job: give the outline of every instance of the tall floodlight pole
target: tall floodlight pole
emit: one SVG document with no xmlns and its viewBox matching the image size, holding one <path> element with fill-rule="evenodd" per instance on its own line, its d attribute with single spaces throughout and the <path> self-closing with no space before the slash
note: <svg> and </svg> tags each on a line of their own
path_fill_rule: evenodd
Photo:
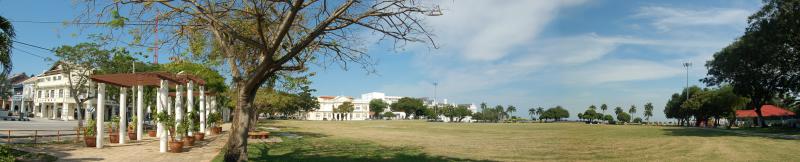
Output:
<svg viewBox="0 0 800 162">
<path fill-rule="evenodd" d="M 433 82 L 434 88 L 434 92 L 433 101 L 432 103 L 434 107 L 434 113 L 436 113 L 437 117 L 436 117 L 435 121 L 438 121 L 439 116 L 438 111 L 438 105 L 436 104 L 437 94 L 438 82 Z"/>
<path fill-rule="evenodd" d="M 688 90 L 689 86 L 689 69 L 692 65 L 693 64 L 689 62 L 685 62 L 684 64 L 683 62 L 683 65 L 686 69 L 686 87 L 687 101 L 689 98 L 689 88 Z"/>
<path fill-rule="evenodd" d="M 686 69 L 686 100 L 687 102 L 689 99 L 689 92 L 690 94 L 689 87 L 689 69 L 692 65 L 692 63 L 690 62 L 687 62 L 683 63 L 683 65 Z M 689 122 L 688 119 L 687 122 Z"/>
</svg>

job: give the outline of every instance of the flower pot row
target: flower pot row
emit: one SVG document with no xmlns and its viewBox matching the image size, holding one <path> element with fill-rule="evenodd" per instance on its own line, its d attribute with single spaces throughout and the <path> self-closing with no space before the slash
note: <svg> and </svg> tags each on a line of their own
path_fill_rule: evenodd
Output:
<svg viewBox="0 0 800 162">
<path fill-rule="evenodd" d="M 181 141 L 172 139 L 169 142 L 169 152 L 178 153 L 182 152 L 183 146 L 194 146 L 195 141 L 204 141 L 205 134 L 200 132 L 196 132 L 198 133 L 194 133 L 194 136 L 186 136 Z M 87 148 L 88 147 L 96 147 L 96 136 L 87 136 L 83 138 Z M 119 143 L 119 133 L 109 133 L 109 139 L 111 143 Z M 135 140 L 136 136 L 136 133 L 131 132 L 127 134 L 130 140 Z M 152 130 L 148 130 L 148 135 L 151 137 L 156 137 L 156 131 Z M 212 128 L 212 132 L 214 132 L 215 128 Z"/>
<path fill-rule="evenodd" d="M 186 136 L 180 140 L 171 139 L 168 144 L 169 144 L 169 152 L 174 153 L 179 153 L 183 152 L 183 150 L 184 146 L 188 147 L 190 146 L 194 146 L 196 140 L 197 141 L 203 141 L 204 139 L 204 133 L 197 133 L 193 135 L 195 136 Z"/>
</svg>

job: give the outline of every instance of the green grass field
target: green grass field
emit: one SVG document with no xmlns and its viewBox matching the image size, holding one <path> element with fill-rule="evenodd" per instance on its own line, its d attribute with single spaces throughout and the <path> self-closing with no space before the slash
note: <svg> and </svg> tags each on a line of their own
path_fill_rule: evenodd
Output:
<svg viewBox="0 0 800 162">
<path fill-rule="evenodd" d="M 800 158 L 800 140 L 788 140 L 739 135 L 712 130 L 689 128 L 622 125 L 589 125 L 577 123 L 434 123 L 418 121 L 269 121 L 259 124 L 260 128 L 269 127 L 276 127 L 282 130 L 272 134 L 291 133 L 303 136 L 302 138 L 292 138 L 282 137 L 284 142 L 275 144 L 251 143 L 248 148 L 250 160 L 259 161 L 584 161 L 588 160 L 607 161 L 638 161 L 642 160 L 675 161 L 794 161 Z"/>
</svg>

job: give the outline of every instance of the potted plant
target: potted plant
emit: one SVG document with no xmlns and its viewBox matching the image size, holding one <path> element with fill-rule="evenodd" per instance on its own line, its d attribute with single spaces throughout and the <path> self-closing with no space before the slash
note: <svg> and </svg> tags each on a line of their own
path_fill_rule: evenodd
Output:
<svg viewBox="0 0 800 162">
<path fill-rule="evenodd" d="M 163 124 L 169 132 L 169 152 L 175 153 L 179 153 L 182 152 L 183 146 L 183 142 L 179 141 L 175 139 L 176 134 L 175 129 L 176 131 L 175 125 L 176 127 L 175 119 L 173 116 L 167 115 L 167 112 L 163 111 L 158 113 L 157 117 L 157 121 L 163 123 Z M 166 132 L 161 132 L 164 133 L 168 133 Z"/>
<path fill-rule="evenodd" d="M 137 116 L 132 116 L 132 119 L 130 123 L 129 121 L 128 128 L 128 133 L 127 133 L 130 140 L 136 140 L 137 120 Z"/>
<path fill-rule="evenodd" d="M 150 109 L 152 112 L 151 111 L 149 115 L 150 115 L 151 125 L 147 125 L 151 128 L 147 130 L 147 132 L 149 137 L 156 137 L 157 133 L 157 132 L 151 122 L 158 121 L 158 114 L 154 109 Z M 149 127 L 144 127 L 145 129 Z M 148 108 L 150 108 L 149 105 Z"/>
<path fill-rule="evenodd" d="M 219 134 L 222 132 L 222 128 L 220 127 L 221 123 L 221 117 L 220 113 L 216 112 L 217 113 L 211 113 L 208 118 L 209 122 L 212 125 L 211 129 L 211 133 L 215 135 Z"/>
<path fill-rule="evenodd" d="M 189 136 L 187 133 L 190 128 L 189 121 L 188 119 L 185 119 L 181 121 L 176 131 L 178 135 L 182 137 L 181 140 L 183 141 L 183 145 L 186 146 L 193 146 L 195 140 L 193 136 Z"/>
<path fill-rule="evenodd" d="M 204 139 L 205 133 L 199 131 L 199 124 L 194 124 L 194 127 L 192 128 L 194 132 L 195 141 L 203 141 Z M 197 111 L 193 111 L 195 112 L 190 113 L 192 118 L 191 117 L 192 121 L 199 121 L 199 116 Z M 198 123 L 200 122 L 196 122 L 194 123 Z"/>
<path fill-rule="evenodd" d="M 118 132 L 115 132 L 116 129 L 119 123 L 119 117 L 117 116 L 112 117 L 112 118 L 110 123 L 108 123 L 109 131 L 109 137 L 110 143 L 119 143 L 119 136 Z"/>
<path fill-rule="evenodd" d="M 90 118 L 87 122 L 88 124 L 84 131 L 84 140 L 87 148 L 88 147 L 95 147 L 96 145 L 96 124 L 95 120 L 91 119 Z"/>
</svg>

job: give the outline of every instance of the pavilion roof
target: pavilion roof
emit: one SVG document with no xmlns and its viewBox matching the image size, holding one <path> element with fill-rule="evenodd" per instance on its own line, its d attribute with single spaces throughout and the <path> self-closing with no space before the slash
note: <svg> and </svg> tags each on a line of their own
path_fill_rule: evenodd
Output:
<svg viewBox="0 0 800 162">
<path fill-rule="evenodd" d="M 92 81 L 109 84 L 122 87 L 131 87 L 139 85 L 148 86 L 160 86 L 160 80 L 167 80 L 172 83 L 179 83 L 183 84 L 188 82 L 189 79 L 201 85 L 205 84 L 205 81 L 196 76 L 183 74 L 177 75 L 165 72 L 141 72 L 139 73 L 125 73 L 111 74 L 93 75 L 90 77 Z"/>
<path fill-rule="evenodd" d="M 761 108 L 762 116 L 767 117 L 772 117 L 789 116 L 793 116 L 796 114 L 795 113 L 779 107 L 774 105 L 763 105 Z M 737 118 L 744 118 L 757 117 L 757 115 L 754 109 L 752 110 L 736 110 L 735 114 Z"/>
</svg>

